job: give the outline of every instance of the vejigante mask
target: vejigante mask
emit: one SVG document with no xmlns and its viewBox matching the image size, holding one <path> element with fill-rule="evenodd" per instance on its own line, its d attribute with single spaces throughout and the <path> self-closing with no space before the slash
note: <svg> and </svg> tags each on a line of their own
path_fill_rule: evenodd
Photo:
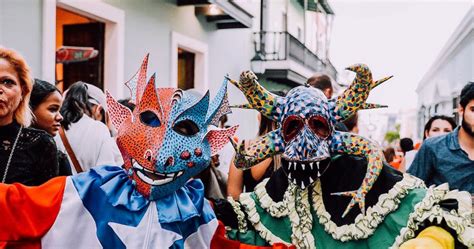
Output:
<svg viewBox="0 0 474 249">
<path fill-rule="evenodd" d="M 252 72 L 248 71 L 241 74 L 239 82 L 231 80 L 231 82 L 243 92 L 249 103 L 238 107 L 254 109 L 279 124 L 279 128 L 268 133 L 250 142 L 248 146 L 233 144 L 237 152 L 235 159 L 236 166 L 240 168 L 248 168 L 269 157 L 278 154 L 282 154 L 282 167 L 287 176 L 290 183 L 304 189 L 315 182 L 326 170 L 330 166 L 332 154 L 343 153 L 367 157 L 368 163 L 368 168 L 364 179 L 359 189 L 333 194 L 353 197 L 343 216 L 358 202 L 361 212 L 365 212 L 365 196 L 376 180 L 382 168 L 383 153 L 376 143 L 358 135 L 345 132 L 339 132 L 334 129 L 336 122 L 340 122 L 355 114 L 358 110 L 383 107 L 379 105 L 366 103 L 370 91 L 391 77 L 387 77 L 377 81 L 373 81 L 371 72 L 366 65 L 358 64 L 346 69 L 356 72 L 356 77 L 347 90 L 335 100 L 328 100 L 320 90 L 309 86 L 301 86 L 293 89 L 284 97 L 274 95 L 262 87 L 257 81 L 257 77 Z"/>
<path fill-rule="evenodd" d="M 226 94 L 227 80 L 225 80 L 216 97 L 211 101 L 208 91 L 204 96 L 197 96 L 195 93 L 174 88 L 155 88 L 155 74 L 147 82 L 146 78 L 148 55 L 144 60 L 140 69 L 134 77 L 125 84 L 131 89 L 131 100 L 136 106 L 132 113 L 127 107 L 120 104 L 107 92 L 107 101 L 111 119 L 118 131 L 117 142 L 124 159 L 124 167 L 133 183 L 140 193 L 151 200 L 156 200 L 172 193 L 182 186 L 192 177 L 199 173 L 209 165 L 210 157 L 223 147 L 236 132 L 237 126 L 222 130 L 208 130 L 209 125 L 217 125 L 221 116 L 230 112 Z"/>
</svg>

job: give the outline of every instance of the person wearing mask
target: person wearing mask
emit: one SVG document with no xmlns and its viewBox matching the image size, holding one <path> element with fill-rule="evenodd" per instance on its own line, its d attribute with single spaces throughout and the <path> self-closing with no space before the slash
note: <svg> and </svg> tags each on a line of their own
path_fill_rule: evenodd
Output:
<svg viewBox="0 0 474 249">
<path fill-rule="evenodd" d="M 48 82 L 37 79 L 35 81 L 31 95 L 29 104 L 34 116 L 33 122 L 31 126 L 37 129 L 45 131 L 52 136 L 56 136 L 61 126 L 60 122 L 64 119 L 59 112 L 63 102 L 63 98 L 59 90 L 52 84 Z M 57 150 L 58 161 L 59 165 L 59 175 L 64 176 L 70 175 L 72 174 L 70 165 L 67 156 L 59 150 Z"/>
<path fill-rule="evenodd" d="M 26 62 L 20 54 L 10 49 L 0 47 L 0 183 L 21 183 L 25 185 L 32 186 L 39 185 L 58 175 L 59 171 L 57 156 L 57 149 L 52 137 L 45 132 L 37 129 L 29 128 L 32 118 L 29 103 L 32 87 L 32 79 L 30 75 L 30 70 Z"/>
<path fill-rule="evenodd" d="M 461 90 L 459 113 L 462 118 L 461 126 L 456 128 L 455 130 L 445 135 L 427 139 L 422 145 L 413 162 L 408 171 L 412 175 L 416 176 L 425 181 L 426 185 L 449 183 L 450 188 L 467 191 L 474 195 L 474 160 L 474 82 L 470 82 Z"/>
<path fill-rule="evenodd" d="M 66 91 L 63 105 L 60 112 L 64 119 L 60 122 L 62 126 L 59 132 L 60 136 L 55 137 L 58 147 L 67 154 L 71 165 L 71 169 L 74 174 L 86 171 L 93 167 L 103 165 L 122 165 L 124 162 L 116 157 L 120 154 L 119 150 L 106 125 L 100 121 L 105 120 L 106 105 L 105 102 L 105 96 L 101 90 L 94 86 L 83 82 L 76 82 Z"/>
</svg>

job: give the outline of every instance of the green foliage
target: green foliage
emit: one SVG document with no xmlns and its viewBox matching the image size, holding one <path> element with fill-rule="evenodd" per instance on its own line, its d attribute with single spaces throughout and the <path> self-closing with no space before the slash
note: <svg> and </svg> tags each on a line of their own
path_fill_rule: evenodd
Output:
<svg viewBox="0 0 474 249">
<path fill-rule="evenodd" d="M 400 139 L 400 135 L 398 131 L 389 131 L 385 134 L 385 138 L 384 139 L 389 143 L 391 143 L 396 140 Z"/>
</svg>

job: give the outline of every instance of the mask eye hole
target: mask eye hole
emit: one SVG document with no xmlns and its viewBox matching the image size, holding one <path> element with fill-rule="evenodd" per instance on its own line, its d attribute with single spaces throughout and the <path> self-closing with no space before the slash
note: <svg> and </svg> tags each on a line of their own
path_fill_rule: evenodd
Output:
<svg viewBox="0 0 474 249">
<path fill-rule="evenodd" d="M 313 132 L 318 136 L 321 138 L 326 139 L 328 138 L 331 132 L 331 130 L 327 121 L 324 117 L 320 116 L 312 116 L 308 121 L 308 125 Z"/>
<path fill-rule="evenodd" d="M 199 128 L 196 123 L 195 123 L 191 120 L 188 119 L 180 121 L 173 126 L 173 130 L 179 134 L 185 136 L 192 136 L 198 133 L 199 132 Z"/>
<path fill-rule="evenodd" d="M 144 124 L 151 127 L 157 127 L 161 126 L 161 122 L 158 117 L 154 112 L 150 111 L 145 111 L 141 113 L 140 114 L 140 121 Z"/>
<path fill-rule="evenodd" d="M 291 115 L 286 118 L 283 123 L 283 135 L 285 142 L 287 142 L 291 140 L 296 137 L 296 136 L 301 130 L 304 126 L 304 124 L 303 120 L 299 117 L 295 115 Z"/>
</svg>

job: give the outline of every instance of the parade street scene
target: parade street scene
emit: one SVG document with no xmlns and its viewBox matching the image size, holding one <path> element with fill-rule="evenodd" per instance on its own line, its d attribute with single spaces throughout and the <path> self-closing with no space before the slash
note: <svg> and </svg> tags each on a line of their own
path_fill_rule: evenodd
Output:
<svg viewBox="0 0 474 249">
<path fill-rule="evenodd" d="M 474 249 L 474 2 L 470 0 L 0 0 L 0 249 L 389 249 Z"/>
</svg>

